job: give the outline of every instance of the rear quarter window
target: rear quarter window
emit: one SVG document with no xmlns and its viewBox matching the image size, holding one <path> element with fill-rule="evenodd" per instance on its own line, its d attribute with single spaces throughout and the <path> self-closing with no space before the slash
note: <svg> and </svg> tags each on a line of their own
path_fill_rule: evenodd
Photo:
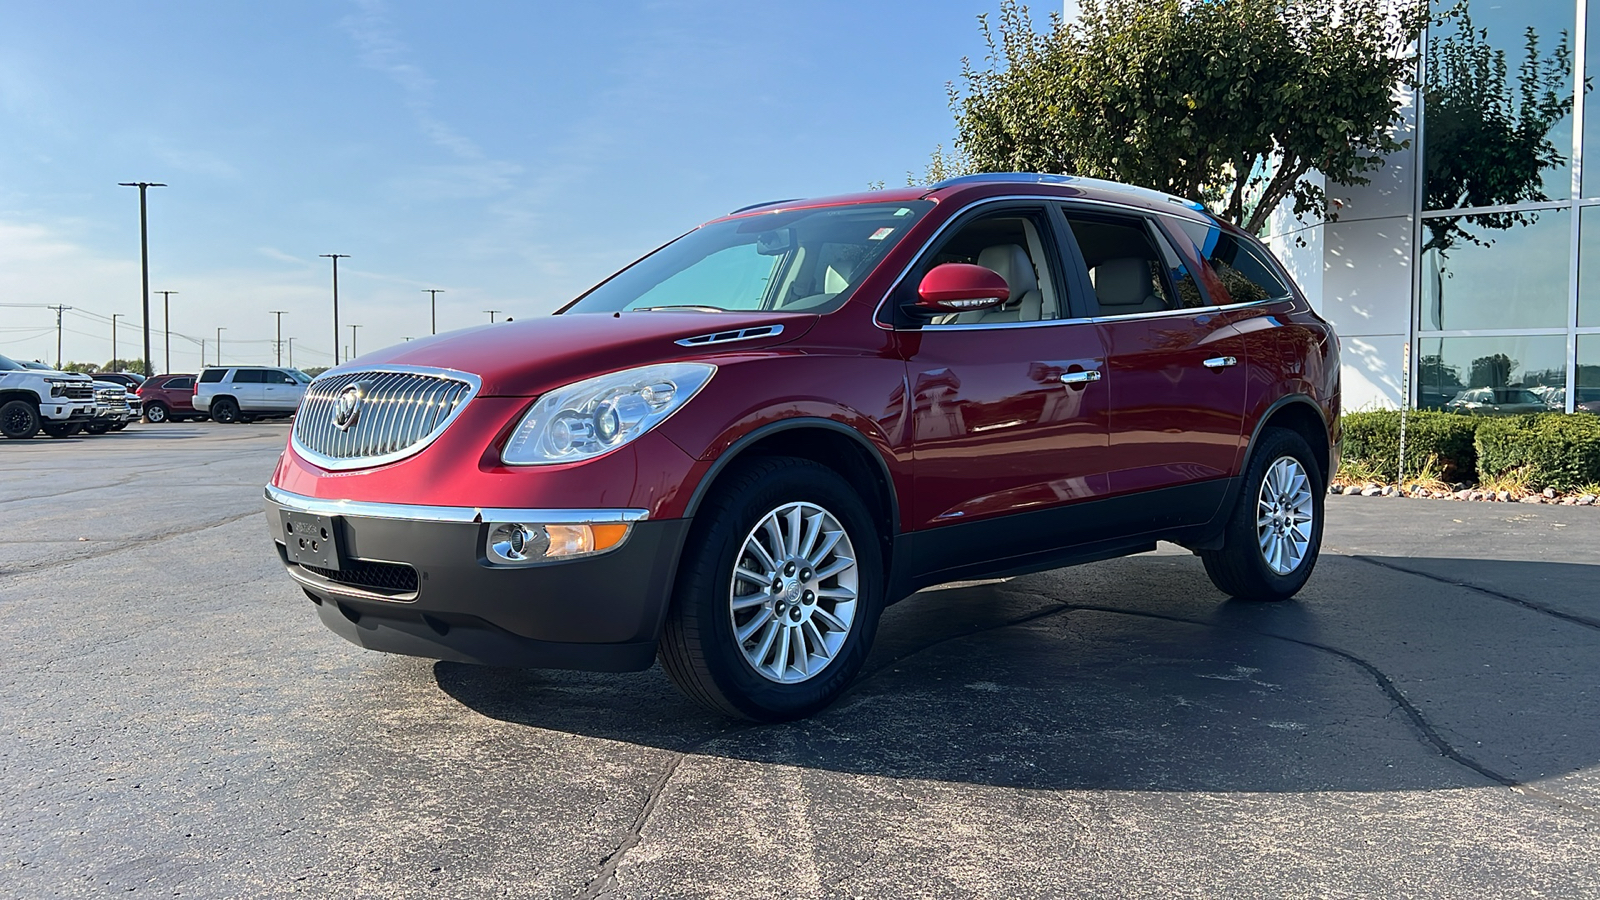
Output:
<svg viewBox="0 0 1600 900">
<path fill-rule="evenodd" d="M 1185 219 L 1180 225 L 1181 230 L 1194 243 L 1196 251 L 1212 268 L 1228 294 L 1227 303 L 1245 303 L 1290 298 L 1292 292 L 1268 257 L 1266 250 L 1249 240 L 1227 232 L 1215 225 Z"/>
<path fill-rule="evenodd" d="M 188 377 L 167 380 L 162 387 L 167 390 L 187 390 L 193 388 L 193 379 Z"/>
<path fill-rule="evenodd" d="M 262 383 L 264 374 L 261 370 L 245 369 L 239 369 L 234 372 L 232 383 L 238 384 L 247 383 Z"/>
</svg>

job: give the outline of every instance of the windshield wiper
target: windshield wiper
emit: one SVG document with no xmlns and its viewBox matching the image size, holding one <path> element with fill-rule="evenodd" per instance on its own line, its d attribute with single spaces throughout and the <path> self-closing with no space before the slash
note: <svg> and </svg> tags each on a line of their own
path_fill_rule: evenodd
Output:
<svg viewBox="0 0 1600 900">
<path fill-rule="evenodd" d="M 684 304 L 682 305 L 667 305 L 635 308 L 629 311 L 648 311 L 671 310 L 680 310 L 685 309 L 706 312 L 723 312 L 728 310 L 717 307 L 702 305 Z"/>
</svg>

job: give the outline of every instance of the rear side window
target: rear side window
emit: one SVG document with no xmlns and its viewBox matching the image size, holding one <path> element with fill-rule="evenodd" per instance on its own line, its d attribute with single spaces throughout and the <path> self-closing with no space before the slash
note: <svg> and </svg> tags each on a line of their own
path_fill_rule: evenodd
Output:
<svg viewBox="0 0 1600 900">
<path fill-rule="evenodd" d="M 1178 261 L 1170 249 L 1157 244 L 1152 233 L 1142 220 L 1083 215 L 1067 209 L 1065 214 L 1085 263 L 1101 315 L 1114 316 L 1175 310 L 1187 306 L 1169 280 L 1169 271 Z"/>
<path fill-rule="evenodd" d="M 264 380 L 262 370 L 248 369 L 239 369 L 235 371 L 232 381 L 236 384 L 247 383 L 262 383 Z"/>
<path fill-rule="evenodd" d="M 1184 219 L 1179 227 L 1194 243 L 1199 255 L 1208 262 L 1229 294 L 1229 302 L 1243 303 L 1290 298 L 1292 293 L 1266 256 L 1266 251 L 1247 240 L 1226 232 L 1215 225 Z"/>
<path fill-rule="evenodd" d="M 183 377 L 168 380 L 162 387 L 168 390 L 187 390 L 193 388 L 193 379 L 189 377 Z"/>
<path fill-rule="evenodd" d="M 202 383 L 217 383 L 222 381 L 227 371 L 226 369 L 216 368 L 205 370 L 200 376 L 199 381 Z"/>
</svg>

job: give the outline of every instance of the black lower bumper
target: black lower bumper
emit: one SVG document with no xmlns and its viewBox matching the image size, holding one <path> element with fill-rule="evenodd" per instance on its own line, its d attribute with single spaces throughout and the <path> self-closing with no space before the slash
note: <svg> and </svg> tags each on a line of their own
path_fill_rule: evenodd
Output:
<svg viewBox="0 0 1600 900">
<path fill-rule="evenodd" d="M 484 559 L 488 525 L 472 522 L 448 522 L 335 516 L 341 564 L 336 571 L 291 562 L 283 545 L 278 502 L 267 501 L 267 513 L 275 545 L 288 572 L 314 602 L 322 622 L 349 641 L 369 649 L 430 658 L 500 666 L 616 671 L 638 671 L 650 666 L 670 598 L 677 560 L 688 528 L 688 520 L 636 521 L 620 547 L 597 556 L 524 567 L 494 566 Z"/>
</svg>

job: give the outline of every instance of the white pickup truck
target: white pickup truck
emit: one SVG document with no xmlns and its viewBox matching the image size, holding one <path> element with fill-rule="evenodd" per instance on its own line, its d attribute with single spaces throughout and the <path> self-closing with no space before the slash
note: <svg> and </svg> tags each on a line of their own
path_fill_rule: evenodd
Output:
<svg viewBox="0 0 1600 900">
<path fill-rule="evenodd" d="M 0 434 L 11 439 L 31 438 L 42 430 L 55 437 L 67 437 L 95 419 L 97 409 L 94 382 L 87 375 L 30 369 L 4 356 L 0 356 Z"/>
</svg>

